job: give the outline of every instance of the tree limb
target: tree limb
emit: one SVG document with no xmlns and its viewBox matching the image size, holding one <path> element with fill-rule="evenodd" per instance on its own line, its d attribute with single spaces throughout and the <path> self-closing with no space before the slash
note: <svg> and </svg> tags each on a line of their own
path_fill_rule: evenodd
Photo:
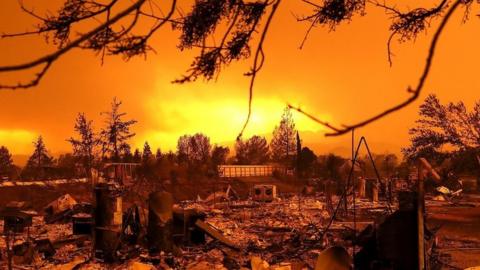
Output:
<svg viewBox="0 0 480 270">
<path fill-rule="evenodd" d="M 7 89 L 28 88 L 38 84 L 45 74 L 47 70 L 53 62 L 66 53 L 72 49 L 79 46 L 83 42 L 87 40 L 104 29 L 110 26 L 137 9 L 139 9 L 146 0 L 139 0 L 133 4 L 104 23 L 87 33 L 82 35 L 78 38 L 65 46 L 50 54 L 44 56 L 32 61 L 20 64 L 8 66 L 0 66 L 0 72 L 9 72 L 22 70 L 26 70 L 46 63 L 46 68 L 41 72 L 37 74 L 36 78 L 29 83 L 19 83 L 16 85 L 1 85 L 0 89 Z"/>
<path fill-rule="evenodd" d="M 458 7 L 462 4 L 462 0 L 456 0 L 445 15 L 439 25 L 431 41 L 425 65 L 416 88 L 407 87 L 407 92 L 412 94 L 412 96 L 404 101 L 380 113 L 355 124 L 343 126 L 342 128 L 334 127 L 330 125 L 326 125 L 326 122 L 313 118 L 298 108 L 292 107 L 294 109 L 310 118 L 316 122 L 332 130 L 334 132 L 327 133 L 326 136 L 338 136 L 349 132 L 354 129 L 365 126 L 386 116 L 407 106 L 416 100 L 419 96 L 423 88 L 430 71 L 436 48 L 440 36 L 452 15 Z"/>
<path fill-rule="evenodd" d="M 263 65 L 265 57 L 263 50 L 263 44 L 271 22 L 276 12 L 281 0 L 277 0 L 272 6 L 272 10 L 267 20 L 257 47 L 254 60 L 252 69 L 250 74 L 248 74 L 251 78 L 250 83 L 249 90 L 248 111 L 247 118 L 238 136 L 237 135 L 237 140 L 240 140 L 248 124 L 251 117 L 252 108 L 253 90 L 256 77 L 257 74 Z"/>
</svg>

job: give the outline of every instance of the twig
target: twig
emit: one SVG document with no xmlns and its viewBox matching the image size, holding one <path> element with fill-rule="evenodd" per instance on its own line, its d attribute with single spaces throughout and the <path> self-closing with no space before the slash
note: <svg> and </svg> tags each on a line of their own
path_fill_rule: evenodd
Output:
<svg viewBox="0 0 480 270">
<path fill-rule="evenodd" d="M 37 85 L 46 73 L 47 71 L 50 67 L 52 63 L 56 58 L 52 58 L 52 59 L 46 62 L 46 64 L 40 72 L 36 74 L 34 79 L 27 83 L 19 83 L 15 85 L 1 85 L 0 83 L 0 89 L 8 89 L 12 90 L 19 89 L 24 89 L 32 87 Z"/>
<path fill-rule="evenodd" d="M 240 140 L 249 122 L 251 115 L 252 109 L 253 89 L 256 77 L 257 74 L 263 65 L 265 57 L 263 50 L 263 44 L 271 22 L 276 12 L 281 0 L 277 0 L 272 6 L 272 10 L 267 20 L 264 28 L 255 54 L 254 62 L 251 73 L 247 74 L 251 76 L 249 90 L 248 113 L 247 118 L 238 136 L 237 135 L 237 140 Z"/>
<path fill-rule="evenodd" d="M 50 54 L 44 56 L 32 61 L 21 64 L 0 67 L 0 72 L 7 72 L 23 70 L 29 69 L 38 66 L 42 64 L 46 64 L 46 68 L 44 68 L 41 72 L 37 74 L 36 78 L 29 83 L 24 84 L 20 83 L 16 85 L 4 85 L 0 86 L 0 89 L 7 89 L 28 88 L 37 85 L 43 77 L 46 71 L 54 61 L 72 49 L 79 46 L 83 42 L 94 36 L 96 34 L 106 28 L 115 23 L 135 10 L 140 8 L 141 6 L 146 0 L 139 0 L 132 5 L 116 15 L 108 21 L 99 26 L 87 33 L 82 35 L 77 39 L 65 46 Z"/>
<path fill-rule="evenodd" d="M 316 117 L 304 111 L 299 107 L 294 106 L 290 104 L 287 104 L 288 107 L 306 116 L 316 122 L 328 128 L 338 132 L 340 130 L 333 126 L 329 123 L 325 121 L 323 121 Z"/>
<path fill-rule="evenodd" d="M 169 12 L 165 18 L 161 20 L 158 21 L 160 21 L 158 25 L 152 28 L 150 32 L 148 33 L 146 37 L 148 38 L 159 29 L 167 22 L 169 22 L 174 13 L 176 8 L 177 0 L 172 0 L 172 2 L 171 7 Z"/>
<path fill-rule="evenodd" d="M 415 10 L 404 13 L 400 12 L 397 8 L 388 5 L 384 3 L 383 4 L 373 0 L 368 0 L 368 2 L 378 7 L 385 9 L 385 12 L 393 14 L 393 19 L 397 18 L 399 19 L 406 18 L 409 13 L 415 11 Z M 440 13 L 444 7 L 448 4 L 448 0 L 442 0 L 438 5 L 428 10 L 424 9 L 426 12 L 418 15 L 414 18 L 421 21 L 426 20 L 433 16 Z M 401 28 L 397 28 L 393 27 L 394 23 L 391 27 L 392 32 L 389 37 L 387 43 L 387 53 L 389 65 L 391 66 L 393 65 L 392 56 L 394 56 L 391 49 L 391 44 L 395 36 L 401 32 Z M 415 20 L 411 19 L 409 20 L 412 22 Z M 418 10 L 420 9 L 415 9 Z"/>
<path fill-rule="evenodd" d="M 404 101 L 376 115 L 365 120 L 352 125 L 347 125 L 342 128 L 337 128 L 330 125 L 325 125 L 325 122 L 318 119 L 316 120 L 310 116 L 309 118 L 333 131 L 333 132 L 325 134 L 327 136 L 337 136 L 342 135 L 349 132 L 353 129 L 365 126 L 386 116 L 403 108 L 407 106 L 416 100 L 419 96 L 423 88 L 430 71 L 436 48 L 440 36 L 449 20 L 454 12 L 462 2 L 462 0 L 456 0 L 448 11 L 443 18 L 434 35 L 431 42 L 426 60 L 426 63 L 417 85 L 415 88 L 408 87 L 407 92 L 412 94 L 412 96 Z M 300 110 L 299 112 L 307 116 L 309 116 L 306 113 Z"/>
</svg>

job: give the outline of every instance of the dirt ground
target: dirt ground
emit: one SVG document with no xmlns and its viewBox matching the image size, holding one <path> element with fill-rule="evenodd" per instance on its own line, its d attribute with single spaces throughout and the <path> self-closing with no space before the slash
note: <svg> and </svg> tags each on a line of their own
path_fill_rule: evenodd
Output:
<svg viewBox="0 0 480 270">
<path fill-rule="evenodd" d="M 438 243 L 440 252 L 445 254 L 445 258 L 443 261 L 449 264 L 445 269 L 463 269 L 474 266 L 480 266 L 480 208 L 478 202 L 480 202 L 480 195 L 465 195 L 462 201 L 468 201 L 468 203 L 461 203 L 460 206 L 450 205 L 433 206 L 427 207 L 427 226 L 432 227 L 441 226 L 437 233 Z"/>
</svg>

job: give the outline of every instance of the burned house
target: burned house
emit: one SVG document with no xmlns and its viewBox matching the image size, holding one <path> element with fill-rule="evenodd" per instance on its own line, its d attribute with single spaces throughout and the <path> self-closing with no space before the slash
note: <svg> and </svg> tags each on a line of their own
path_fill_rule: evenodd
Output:
<svg viewBox="0 0 480 270">
<path fill-rule="evenodd" d="M 226 180 L 220 188 L 202 200 L 176 201 L 173 194 L 164 190 L 152 190 L 148 198 L 134 199 L 126 195 L 131 187 L 124 186 L 114 182 L 96 184 L 94 190 L 94 210 L 91 215 L 76 210 L 80 204 L 67 194 L 48 204 L 46 208 L 46 217 L 71 213 L 70 219 L 56 219 L 55 223 L 46 223 L 38 218 L 33 220 L 35 240 L 17 245 L 15 249 L 18 254 L 30 255 L 33 248 L 44 255 L 43 266 L 52 268 L 54 264 L 91 266 L 95 269 L 114 267 L 121 269 L 132 269 L 132 265 L 149 269 L 156 267 L 162 269 L 257 269 L 280 270 L 305 269 L 420 269 L 434 258 L 435 235 L 425 223 L 425 208 L 416 192 L 397 192 L 398 199 L 391 202 L 380 192 L 374 195 L 378 179 L 367 179 L 359 177 L 344 191 L 346 195 L 339 196 L 332 193 L 313 192 L 307 195 L 299 191 L 286 193 L 282 190 L 284 183 L 278 185 L 257 183 L 244 184 L 244 190 L 238 190 L 235 181 Z M 51 232 L 43 234 L 42 225 L 51 228 L 61 228 L 68 233 L 50 241 L 48 237 Z M 21 262 L 28 269 L 33 260 Z M 77 261 L 76 254 L 81 254 L 85 259 Z M 353 191 L 356 197 L 353 201 Z"/>
</svg>

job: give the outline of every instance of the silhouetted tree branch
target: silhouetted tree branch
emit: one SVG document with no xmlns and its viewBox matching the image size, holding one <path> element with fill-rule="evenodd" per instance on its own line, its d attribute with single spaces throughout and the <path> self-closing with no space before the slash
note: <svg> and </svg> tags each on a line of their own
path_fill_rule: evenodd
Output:
<svg viewBox="0 0 480 270">
<path fill-rule="evenodd" d="M 304 37 L 300 46 L 300 49 L 302 49 L 312 29 L 316 26 L 327 26 L 330 31 L 334 31 L 336 27 L 341 23 L 345 21 L 350 21 L 354 15 L 358 13 L 364 16 L 365 4 L 366 4 L 365 0 L 324 0 L 322 4 L 316 4 L 311 1 L 301 0 L 304 2 L 312 6 L 313 6 L 313 13 L 307 16 L 302 17 L 297 19 L 297 21 L 302 22 L 307 21 L 311 23 Z"/>
<path fill-rule="evenodd" d="M 75 48 L 90 50 L 100 54 L 103 63 L 105 55 L 121 55 L 126 61 L 136 56 L 145 56 L 154 49 L 149 45 L 149 39 L 161 29 L 166 23 L 170 23 L 175 30 L 180 30 L 181 34 L 178 47 L 180 50 L 200 48 L 199 55 L 194 58 L 190 67 L 182 77 L 173 82 L 178 83 L 187 83 L 202 78 L 206 80 L 217 78 L 222 69 L 232 62 L 250 58 L 252 45 L 256 47 L 251 68 L 245 75 L 250 76 L 248 110 L 247 118 L 237 138 L 240 139 L 249 122 L 252 111 L 253 92 L 257 74 L 261 69 L 265 60 L 264 43 L 273 18 L 276 13 L 281 0 L 259 0 L 255 1 L 233 0 L 198 0 L 193 3 L 189 12 L 185 15 L 178 11 L 179 17 L 174 18 L 177 8 L 177 0 L 171 0 L 170 10 L 165 15 L 155 0 L 136 0 L 118 13 L 112 13 L 126 1 L 114 0 L 65 0 L 63 7 L 54 15 L 42 16 L 20 4 L 22 10 L 40 21 L 36 30 L 10 34 L 2 34 L 0 38 L 13 38 L 37 34 L 43 34 L 59 48 L 54 52 L 24 63 L 0 67 L 0 72 L 13 72 L 37 68 L 41 71 L 36 73 L 31 81 L 14 84 L 0 84 L 0 89 L 11 89 L 28 88 L 38 85 L 53 63 L 65 54 Z M 405 107 L 417 99 L 423 88 L 429 73 L 439 38 L 451 16 L 461 5 L 465 7 L 464 22 L 468 19 L 470 9 L 475 0 L 442 0 L 432 8 L 418 7 L 404 12 L 392 6 L 372 0 L 300 0 L 312 8 L 312 12 L 305 16 L 297 17 L 298 22 L 308 22 L 309 26 L 300 47 L 302 48 L 313 28 L 319 26 L 334 31 L 341 23 L 351 21 L 355 15 L 365 16 L 367 4 L 384 9 L 392 21 L 390 28 L 391 34 L 387 42 L 388 60 L 392 63 L 391 43 L 397 36 L 399 42 L 405 42 L 416 38 L 419 33 L 424 32 L 435 18 L 442 18 L 432 38 L 426 59 L 426 63 L 416 86 L 407 89 L 411 96 L 406 100 L 356 124 L 337 127 L 313 116 L 297 107 L 289 106 L 331 130 L 326 136 L 335 136 L 344 134 L 356 128 L 362 127 Z M 72 37 L 72 27 L 87 21 L 98 21 L 100 25 L 76 37 Z M 145 33 L 138 34 L 138 23 L 141 18 L 153 20 L 153 26 Z M 220 44 L 206 41 L 214 40 L 220 36 Z M 266 13 L 265 24 L 261 28 L 260 23 Z M 254 34 L 259 34 L 259 40 L 253 41 Z"/>
<path fill-rule="evenodd" d="M 460 0 L 456 0 L 443 17 L 431 41 L 425 65 L 423 71 L 415 88 L 408 87 L 406 91 L 412 95 L 409 98 L 402 102 L 378 114 L 352 125 L 344 125 L 341 127 L 335 127 L 321 120 L 314 118 L 310 115 L 305 113 L 301 108 L 290 105 L 289 106 L 299 112 L 308 116 L 313 120 L 333 131 L 334 132 L 327 133 L 326 136 L 338 136 L 349 132 L 354 129 L 367 125 L 382 118 L 407 106 L 417 99 L 423 89 L 425 83 L 430 71 L 436 48 L 439 38 L 454 11 L 465 1 Z"/>
<path fill-rule="evenodd" d="M 392 65 L 392 55 L 391 44 L 395 36 L 399 35 L 398 41 L 401 42 L 409 41 L 416 38 L 418 34 L 426 30 L 426 28 L 430 26 L 431 20 L 437 17 L 441 16 L 441 14 L 447 6 L 448 0 L 442 0 L 438 5 L 430 9 L 422 8 L 417 8 L 406 12 L 402 12 L 394 7 L 388 6 L 384 3 L 383 4 L 375 1 L 369 1 L 373 4 L 384 9 L 391 17 L 392 23 L 390 27 L 391 34 L 387 43 L 387 52 L 389 64 Z"/>
<path fill-rule="evenodd" d="M 271 22 L 281 0 L 277 0 L 273 5 L 273 7 L 262 33 L 255 55 L 253 66 L 250 72 L 245 75 L 251 76 L 249 90 L 248 111 L 247 118 L 238 136 L 237 135 L 237 140 L 241 138 L 245 129 L 249 122 L 251 115 L 252 110 L 253 90 L 256 77 L 257 73 L 259 72 L 262 67 L 265 60 L 265 55 L 263 49 L 263 44 Z"/>
<path fill-rule="evenodd" d="M 97 52 L 107 48 L 112 55 L 123 54 L 127 59 L 135 55 L 144 54 L 149 48 L 146 42 L 151 35 L 155 32 L 173 15 L 176 4 L 176 0 L 172 0 L 172 8 L 165 18 L 154 27 L 145 35 L 128 35 L 136 24 L 142 6 L 146 0 L 138 0 L 122 11 L 111 17 L 110 16 L 110 10 L 117 2 L 117 0 L 112 0 L 109 4 L 105 6 L 94 1 L 71 0 L 67 0 L 64 6 L 59 12 L 58 16 L 43 18 L 27 10 L 22 4 L 22 10 L 41 20 L 42 24 L 38 27 L 37 31 L 31 31 L 23 33 L 11 34 L 3 34 L 2 38 L 34 34 L 48 33 L 53 32 L 53 37 L 54 43 L 58 44 L 58 49 L 54 52 L 41 57 L 35 60 L 20 64 L 0 67 L 0 72 L 9 72 L 25 70 L 37 67 L 43 66 L 41 70 L 30 82 L 11 85 L 0 85 L 0 89 L 8 89 L 29 88 L 37 85 L 44 76 L 53 62 L 74 48 L 80 48 L 93 50 Z M 107 14 L 107 20 L 101 24 L 70 42 L 70 29 L 74 23 L 90 19 L 101 14 Z M 123 28 L 119 31 L 115 31 L 110 27 L 132 13 L 135 14 L 134 20 L 127 28 Z M 93 11 L 91 10 L 96 8 L 100 9 Z"/>
</svg>

